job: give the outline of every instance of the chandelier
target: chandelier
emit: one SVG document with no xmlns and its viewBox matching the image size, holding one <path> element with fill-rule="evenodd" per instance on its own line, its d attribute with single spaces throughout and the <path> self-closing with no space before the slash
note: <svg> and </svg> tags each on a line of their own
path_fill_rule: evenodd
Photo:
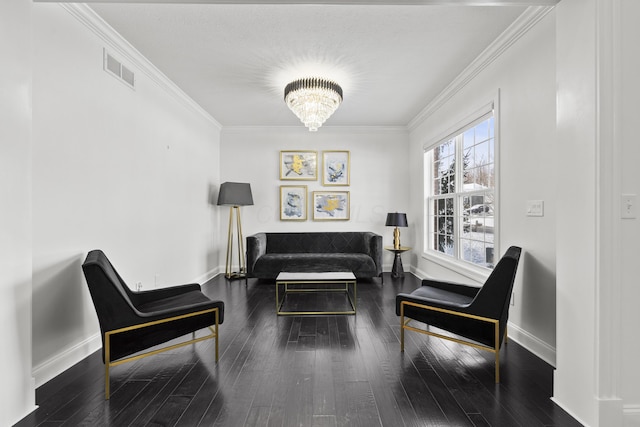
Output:
<svg viewBox="0 0 640 427">
<path fill-rule="evenodd" d="M 335 82 L 321 78 L 302 78 L 294 81 L 286 85 L 284 92 L 284 99 L 288 106 L 304 124 L 311 131 L 316 131 L 335 111 L 343 100 L 343 92 L 341 87 Z"/>
</svg>

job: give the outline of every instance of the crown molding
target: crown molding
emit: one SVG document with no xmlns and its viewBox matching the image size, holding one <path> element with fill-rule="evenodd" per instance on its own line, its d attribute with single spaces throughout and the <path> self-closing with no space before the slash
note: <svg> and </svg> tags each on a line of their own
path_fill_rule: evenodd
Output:
<svg viewBox="0 0 640 427">
<path fill-rule="evenodd" d="M 171 95 L 175 99 L 193 112 L 198 114 L 214 125 L 218 130 L 222 130 L 222 125 L 183 91 L 132 45 L 86 4 L 74 3 L 62 3 L 59 5 L 90 30 L 109 46 L 109 49 L 118 54 L 124 60 L 138 69 L 161 88 Z"/>
<path fill-rule="evenodd" d="M 224 126 L 221 133 L 247 133 L 254 132 L 258 133 L 271 132 L 288 132 L 286 133 L 296 132 L 307 135 L 316 136 L 329 133 L 345 133 L 358 134 L 375 133 L 404 134 L 408 135 L 408 130 L 406 126 L 323 126 L 316 132 L 309 132 L 302 124 L 293 126 L 270 126 L 266 125 L 258 126 Z"/>
<path fill-rule="evenodd" d="M 542 5 L 556 5 L 561 0 L 182 0 L 181 3 L 186 4 L 239 4 L 262 5 L 282 4 L 287 5 L 307 4 L 316 5 L 388 5 L 414 5 L 423 6 L 427 5 L 462 6 L 519 6 Z M 176 0 L 34 0 L 38 2 L 90 3 L 101 2 L 138 3 L 155 3 L 157 4 L 176 3 Z"/>
<path fill-rule="evenodd" d="M 468 66 L 438 95 L 419 113 L 411 120 L 407 126 L 410 131 L 412 131 L 436 111 L 449 101 L 452 97 L 462 89 L 482 71 L 496 60 L 511 46 L 525 34 L 552 10 L 553 6 L 530 6 Z"/>
</svg>

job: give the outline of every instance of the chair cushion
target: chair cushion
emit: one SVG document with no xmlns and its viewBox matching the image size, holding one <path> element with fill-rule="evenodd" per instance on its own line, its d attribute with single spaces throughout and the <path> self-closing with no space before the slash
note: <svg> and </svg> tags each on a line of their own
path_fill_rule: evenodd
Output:
<svg viewBox="0 0 640 427">
<path fill-rule="evenodd" d="M 411 293 L 411 297 L 417 297 L 424 300 L 434 300 L 434 302 L 439 302 L 441 304 L 445 304 L 451 306 L 462 307 L 470 304 L 473 299 L 473 297 L 429 286 L 422 286 Z M 427 305 L 427 301 L 422 302 Z"/>
<path fill-rule="evenodd" d="M 178 307 L 183 310 L 200 303 L 208 303 L 212 301 L 204 295 L 201 291 L 193 291 L 154 301 L 144 304 L 142 304 L 136 307 L 140 312 L 149 314 L 160 311 L 175 309 Z"/>
</svg>

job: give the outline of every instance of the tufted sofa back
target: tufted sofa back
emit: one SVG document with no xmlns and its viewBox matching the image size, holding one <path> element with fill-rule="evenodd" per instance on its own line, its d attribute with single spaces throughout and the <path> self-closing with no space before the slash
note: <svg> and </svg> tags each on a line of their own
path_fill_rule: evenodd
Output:
<svg viewBox="0 0 640 427">
<path fill-rule="evenodd" d="M 370 233 L 366 232 L 302 232 L 300 233 L 266 233 L 267 243 L 267 253 L 361 253 L 370 254 Z"/>
</svg>

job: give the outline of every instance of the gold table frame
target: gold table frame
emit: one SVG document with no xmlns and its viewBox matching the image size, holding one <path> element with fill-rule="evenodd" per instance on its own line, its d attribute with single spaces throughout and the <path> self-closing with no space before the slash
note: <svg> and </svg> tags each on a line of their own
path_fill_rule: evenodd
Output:
<svg viewBox="0 0 640 427">
<path fill-rule="evenodd" d="M 356 278 L 352 272 L 322 272 L 310 273 L 288 272 L 280 272 L 276 279 L 276 315 L 311 315 L 334 314 L 356 314 L 357 282 Z M 343 311 L 283 311 L 282 308 L 285 302 L 287 294 L 292 293 L 304 293 L 307 292 L 315 293 L 328 292 L 342 292 L 346 293 L 351 309 Z M 306 288 L 289 288 L 290 285 L 330 285 L 344 285 L 343 287 L 335 288 L 322 287 Z M 280 286 L 284 286 L 284 295 L 280 300 L 279 291 Z M 353 299 L 349 291 L 349 285 L 353 286 Z"/>
</svg>

